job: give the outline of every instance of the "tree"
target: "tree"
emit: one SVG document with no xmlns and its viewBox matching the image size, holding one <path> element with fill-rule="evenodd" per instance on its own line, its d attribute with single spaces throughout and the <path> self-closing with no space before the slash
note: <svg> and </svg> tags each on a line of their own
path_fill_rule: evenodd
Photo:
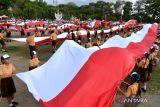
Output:
<svg viewBox="0 0 160 107">
<path fill-rule="evenodd" d="M 51 5 L 49 5 L 46 7 L 45 14 L 46 18 L 53 19 L 55 18 L 54 13 L 55 15 L 56 9 L 56 7 Z"/>
<path fill-rule="evenodd" d="M 136 2 L 133 9 L 134 9 L 134 11 L 132 17 L 137 20 L 141 22 L 146 22 L 146 18 L 143 18 L 147 16 L 148 17 L 145 12 L 145 7 L 146 3 L 145 5 L 145 0 L 140 0 L 136 1 Z"/>
<path fill-rule="evenodd" d="M 117 0 L 115 4 L 114 5 L 114 14 L 115 20 L 122 20 L 123 8 L 125 2 L 121 0 Z"/>
<path fill-rule="evenodd" d="M 145 12 L 145 0 L 140 0 L 136 1 L 136 2 L 134 6 L 134 12 L 140 14 Z"/>
<path fill-rule="evenodd" d="M 123 8 L 124 10 L 123 20 L 127 21 L 131 19 L 132 5 L 133 3 L 128 1 L 126 2 L 125 3 L 125 4 Z"/>
<path fill-rule="evenodd" d="M 2 10 L 7 9 L 8 9 L 8 8 L 13 6 L 15 1 L 16 0 L 0 0 L 0 9 L 4 9 Z"/>
<path fill-rule="evenodd" d="M 159 0 L 146 0 L 146 2 L 145 9 L 149 16 L 150 15 L 152 17 L 152 21 L 157 20 L 157 22 L 160 18 L 160 4 Z"/>
<path fill-rule="evenodd" d="M 59 10 L 63 15 L 63 19 L 71 19 L 72 16 L 83 19 L 83 20 L 94 19 L 98 19 L 102 20 L 113 21 L 122 19 L 126 21 L 127 21 L 133 18 L 139 20 L 143 22 L 148 22 L 159 21 L 160 19 L 160 4 L 159 0 L 138 0 L 135 4 L 133 9 L 132 6 L 132 2 L 122 0 L 118 0 L 114 3 L 103 1 L 97 1 L 96 3 L 92 2 L 87 5 L 77 6 L 74 2 L 70 2 L 67 4 L 60 4 L 57 6 L 49 5 L 43 0 L 36 0 L 32 1 L 28 0 L 0 0 L 0 15 L 4 14 L 13 16 L 17 18 L 35 19 L 40 18 L 45 18 L 54 19 L 54 14 Z"/>
<path fill-rule="evenodd" d="M 7 14 L 8 16 L 9 13 L 9 9 L 8 11 L 9 8 L 14 6 L 15 0 L 0 0 L 0 15 Z"/>
</svg>

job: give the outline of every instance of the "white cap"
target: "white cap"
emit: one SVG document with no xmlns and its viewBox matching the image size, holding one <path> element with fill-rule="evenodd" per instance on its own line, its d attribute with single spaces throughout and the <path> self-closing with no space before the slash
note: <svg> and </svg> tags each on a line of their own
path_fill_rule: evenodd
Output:
<svg viewBox="0 0 160 107">
<path fill-rule="evenodd" d="M 148 53 L 149 52 L 144 52 L 144 55 Z"/>
<path fill-rule="evenodd" d="M 134 72 L 130 74 L 134 75 L 132 74 L 139 74 L 136 72 Z"/>
<path fill-rule="evenodd" d="M 2 57 L 5 59 L 7 59 L 11 57 L 7 54 L 4 54 Z"/>
<path fill-rule="evenodd" d="M 130 74 L 130 77 L 134 78 L 138 80 L 140 80 L 140 75 L 136 72 L 134 72 Z"/>
<path fill-rule="evenodd" d="M 11 57 L 7 54 L 5 54 L 1 56 L 1 61 L 7 59 L 9 59 Z"/>
<path fill-rule="evenodd" d="M 151 45 L 150 49 L 154 49 L 156 47 L 152 46 Z"/>
<path fill-rule="evenodd" d="M 33 56 L 34 55 L 37 55 L 37 52 L 36 51 L 32 51 Z"/>
<path fill-rule="evenodd" d="M 157 44 L 153 44 L 153 47 L 157 47 L 158 45 Z"/>
<path fill-rule="evenodd" d="M 81 41 L 82 40 L 78 40 L 79 44 Z"/>
<path fill-rule="evenodd" d="M 96 37 L 99 39 L 102 37 L 100 36 Z"/>
</svg>

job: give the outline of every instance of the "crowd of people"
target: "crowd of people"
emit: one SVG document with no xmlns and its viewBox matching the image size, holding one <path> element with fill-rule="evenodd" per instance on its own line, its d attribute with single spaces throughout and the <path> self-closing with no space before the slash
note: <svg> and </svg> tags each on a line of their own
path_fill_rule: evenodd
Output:
<svg viewBox="0 0 160 107">
<path fill-rule="evenodd" d="M 158 55 L 160 43 L 160 26 L 159 24 L 158 30 L 158 34 L 156 39 L 152 46 L 150 48 L 149 52 L 145 52 L 141 58 L 137 59 L 137 65 L 135 67 L 134 72 L 132 72 L 129 76 L 130 79 L 131 77 L 131 83 L 129 83 L 124 81 L 121 83 L 125 83 L 123 84 L 127 85 L 127 89 L 125 90 L 123 90 L 119 88 L 119 91 L 123 93 L 126 98 L 130 100 L 126 100 L 129 102 L 125 102 L 126 107 L 135 107 L 139 102 L 138 98 L 139 99 L 141 98 L 141 94 L 142 92 L 146 93 L 148 88 L 147 87 L 147 83 L 151 80 L 152 76 L 151 76 L 154 70 L 153 69 L 154 66 L 158 65 L 159 61 L 159 57 Z M 136 68 L 136 72 L 135 70 Z"/>
<path fill-rule="evenodd" d="M 100 28 L 95 29 L 91 29 L 94 31 L 94 34 L 91 34 L 90 29 L 87 29 L 86 32 L 87 35 L 85 36 L 81 34 L 80 30 L 82 30 L 83 29 L 79 27 L 75 28 L 69 27 L 68 26 L 64 28 L 66 29 L 59 28 L 61 29 L 57 29 L 57 26 L 52 29 L 47 28 L 43 31 L 36 28 L 36 30 L 32 33 L 29 32 L 27 33 L 24 32 L 24 28 L 22 26 L 20 32 L 21 36 L 23 36 L 27 35 L 26 42 L 28 44 L 30 53 L 29 70 L 32 70 L 41 65 L 41 61 L 39 59 L 37 55 L 36 44 L 34 40 L 35 37 L 44 36 L 50 36 L 51 44 L 53 50 L 53 54 L 56 50 L 57 48 L 57 36 L 62 33 L 64 32 L 68 32 L 66 36 L 66 39 L 75 41 L 76 42 L 80 45 L 84 46 L 85 48 L 89 48 L 93 46 L 96 46 L 100 48 L 99 46 L 101 45 L 111 37 L 116 36 L 114 35 L 119 35 L 124 38 L 129 37 L 133 32 L 135 33 L 143 28 L 143 26 L 136 26 L 125 29 L 121 29 L 114 31 L 113 32 L 112 27 L 108 28 L 111 30 L 110 31 L 109 33 L 104 33 L 104 28 L 101 27 L 101 33 L 97 33 L 97 30 L 100 29 Z M 145 52 L 142 58 L 138 59 L 137 62 L 138 69 L 137 73 L 133 73 L 129 76 L 133 78 L 133 84 L 130 85 L 127 90 L 124 94 L 126 97 L 133 96 L 137 95 L 140 88 L 140 82 L 143 84 L 142 91 L 145 92 L 147 91 L 147 82 L 150 80 L 153 69 L 152 69 L 154 65 L 158 64 L 157 55 L 159 51 L 160 37 L 160 31 L 158 36 L 156 40 L 152 47 L 151 47 L 149 52 Z M 14 64 L 9 60 L 10 56 L 7 54 L 5 54 L 1 56 L 1 60 L 2 64 L 0 66 L 0 71 L 1 85 L 0 83 L 1 89 L 1 96 L 7 98 L 10 105 L 10 107 L 16 107 L 18 104 L 18 102 L 14 101 L 14 94 L 16 90 L 12 77 L 16 74 L 16 70 Z M 0 29 L 0 42 L 2 46 L 2 52 L 6 52 L 6 45 L 4 36 L 3 32 L 6 32 L 6 37 L 9 38 L 11 37 L 11 31 L 8 26 L 6 29 Z"/>
</svg>

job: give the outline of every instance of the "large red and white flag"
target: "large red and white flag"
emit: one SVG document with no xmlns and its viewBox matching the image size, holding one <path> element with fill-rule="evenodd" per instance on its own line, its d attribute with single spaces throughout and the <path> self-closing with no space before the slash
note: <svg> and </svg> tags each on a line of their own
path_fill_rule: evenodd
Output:
<svg viewBox="0 0 160 107">
<path fill-rule="evenodd" d="M 47 37 L 35 37 L 34 40 L 37 45 L 40 44 L 48 42 L 51 42 L 51 40 L 49 36 L 45 36 Z M 57 41 L 65 40 L 67 36 L 68 33 L 66 32 L 63 33 L 58 35 L 57 37 Z M 26 38 L 11 38 L 9 39 L 14 40 L 20 42 L 26 42 Z M 112 31 L 116 31 L 120 29 L 121 29 L 126 27 L 122 25 L 120 26 L 116 26 L 112 28 Z M 81 34 L 82 38 L 83 37 L 87 36 L 87 32 L 84 30 L 80 30 Z M 110 32 L 111 31 L 109 28 L 108 30 L 104 30 L 104 34 L 106 34 Z M 91 36 L 95 35 L 94 34 L 94 31 L 90 31 Z M 100 34 L 101 32 L 101 30 L 97 30 L 97 33 Z M 27 29 L 30 30 L 36 30 L 34 28 L 32 29 Z M 74 32 L 77 37 L 76 32 L 76 31 L 74 31 Z"/>
<path fill-rule="evenodd" d="M 26 72 L 17 74 L 17 76 L 27 84 L 29 90 L 38 101 L 45 107 L 110 107 L 113 101 L 117 91 L 117 87 L 120 85 L 123 80 L 133 69 L 136 63 L 136 59 L 141 57 L 145 51 L 148 51 L 150 47 L 153 43 L 156 37 L 157 33 L 157 24 L 152 25 L 148 24 L 144 25 L 143 29 L 137 33 L 133 34 L 129 37 L 125 39 L 120 37 L 121 36 L 116 36 L 111 38 L 99 48 L 98 47 L 94 47 L 86 49 L 87 48 L 82 47 L 73 41 L 65 41 L 62 45 L 57 51 L 46 63 L 39 67 L 31 71 Z"/>
</svg>

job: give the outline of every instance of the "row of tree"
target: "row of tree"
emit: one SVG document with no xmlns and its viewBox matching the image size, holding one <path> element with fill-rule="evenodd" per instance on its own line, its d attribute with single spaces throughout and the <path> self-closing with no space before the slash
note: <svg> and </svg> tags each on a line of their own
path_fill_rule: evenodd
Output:
<svg viewBox="0 0 160 107">
<path fill-rule="evenodd" d="M 59 4 L 58 6 L 50 5 L 45 2 L 42 1 L 44 0 L 37 0 L 33 1 L 27 0 L 0 0 L 0 14 L 10 15 L 10 16 L 18 18 L 33 19 L 39 18 L 44 19 L 54 19 L 54 13 L 58 11 L 58 10 L 63 13 L 63 19 L 69 19 L 73 16 L 79 18 L 83 20 L 92 19 L 98 19 L 110 21 L 110 20 L 114 21 L 115 20 L 124 20 L 126 21 L 130 19 L 136 19 L 143 22 L 152 22 L 159 21 L 160 17 L 160 4 L 159 0 L 138 0 L 134 5 L 132 2 L 119 0 L 114 3 L 109 2 L 99 1 L 95 3 L 90 3 L 87 5 L 77 6 L 75 3 L 71 2 L 67 4 Z"/>
</svg>

